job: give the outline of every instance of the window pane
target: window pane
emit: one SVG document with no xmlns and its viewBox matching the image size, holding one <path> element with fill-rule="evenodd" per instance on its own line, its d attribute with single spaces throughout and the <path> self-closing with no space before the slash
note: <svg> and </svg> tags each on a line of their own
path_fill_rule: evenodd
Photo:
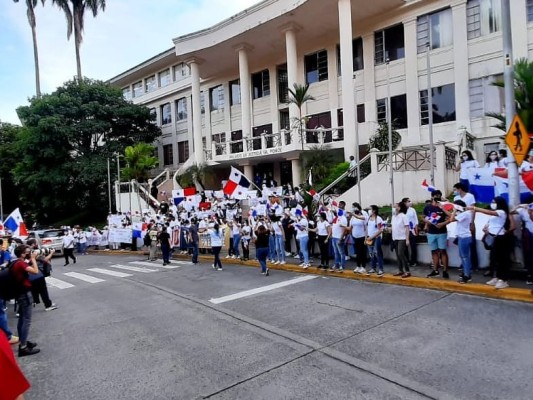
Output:
<svg viewBox="0 0 533 400">
<path fill-rule="evenodd" d="M 305 56 L 304 60 L 305 64 L 306 82 L 309 84 L 313 83 L 318 82 L 318 72 L 317 55 L 316 53 L 314 54 Z"/>
<path fill-rule="evenodd" d="M 402 24 L 386 29 L 385 31 L 385 51 L 390 61 L 401 59 L 405 57 L 404 32 L 404 28 L 403 24 Z"/>
<path fill-rule="evenodd" d="M 172 165 L 173 163 L 173 148 L 172 144 L 168 144 L 163 146 L 163 162 L 165 166 Z"/>
<path fill-rule="evenodd" d="M 234 81 L 230 82 L 230 104 L 233 105 L 241 104 L 241 92 L 240 83 L 239 79 Z"/>
<path fill-rule="evenodd" d="M 147 93 L 150 92 L 154 91 L 156 88 L 156 79 L 155 75 L 146 78 L 145 83 L 145 90 Z"/>
<path fill-rule="evenodd" d="M 455 121 L 456 117 L 455 102 L 455 95 L 454 84 L 450 84 L 435 88 L 432 88 L 433 114 L 433 123 L 439 123 L 451 121 Z M 428 124 L 428 119 L 427 90 L 420 92 L 421 108 L 421 124 L 424 125 Z"/>
<path fill-rule="evenodd" d="M 160 87 L 163 87 L 168 85 L 169 83 L 170 85 L 170 70 L 166 70 L 159 73 L 159 83 Z"/>
<path fill-rule="evenodd" d="M 125 100 L 131 100 L 132 96 L 132 92 L 130 88 L 128 86 L 127 88 L 123 88 L 123 96 Z"/>
<path fill-rule="evenodd" d="M 406 94 L 391 97 L 391 116 L 392 124 L 395 128 L 400 129 L 407 128 L 407 103 Z"/>
<path fill-rule="evenodd" d="M 168 124 L 172 122 L 171 110 L 171 106 L 170 103 L 167 103 L 161 106 L 161 121 L 162 125 Z"/>
<path fill-rule="evenodd" d="M 142 95 L 143 93 L 143 88 L 142 81 L 138 82 L 133 84 L 133 97 L 138 97 Z"/>
<path fill-rule="evenodd" d="M 366 121 L 365 116 L 365 104 L 359 104 L 361 105 L 357 105 L 357 122 L 359 123 L 363 123 Z"/>
<path fill-rule="evenodd" d="M 527 0 L 527 14 L 528 22 L 532 22 L 533 20 L 533 0 Z"/>
<path fill-rule="evenodd" d="M 270 86 L 269 71 L 265 70 L 258 73 L 252 74 L 252 82 L 253 98 L 255 99 L 270 95 Z"/>
<path fill-rule="evenodd" d="M 354 71 L 363 70 L 364 68 L 363 47 L 363 42 L 362 38 L 357 38 L 355 39 L 354 39 L 352 44 L 353 50 L 353 69 Z"/>
<path fill-rule="evenodd" d="M 277 67 L 278 85 L 278 97 L 279 103 L 283 104 L 288 102 L 289 95 L 288 88 L 288 76 L 287 65 L 285 64 Z"/>
<path fill-rule="evenodd" d="M 180 121 L 186 120 L 188 115 L 187 114 L 187 103 L 186 98 L 181 98 L 176 101 L 176 110 L 177 120 Z"/>
<path fill-rule="evenodd" d="M 386 99 L 380 99 L 376 101 L 377 111 L 377 121 L 378 123 L 382 123 L 387 121 L 387 103 Z"/>
</svg>

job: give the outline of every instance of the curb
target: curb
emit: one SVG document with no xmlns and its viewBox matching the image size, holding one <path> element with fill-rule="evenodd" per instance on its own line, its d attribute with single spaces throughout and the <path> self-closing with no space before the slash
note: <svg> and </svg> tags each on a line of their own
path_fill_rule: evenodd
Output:
<svg viewBox="0 0 533 400">
<path fill-rule="evenodd" d="M 533 303 L 533 291 L 528 289 L 514 288 L 510 287 L 505 289 L 498 290 L 485 284 L 473 283 L 461 284 L 457 282 L 436 278 L 436 279 L 412 276 L 408 278 L 397 277 L 386 274 L 382 277 L 371 275 L 354 274 L 352 270 L 348 269 L 342 273 L 325 271 L 312 267 L 305 269 L 293 264 L 289 264 L 279 265 L 269 264 L 268 269 L 274 270 L 286 271 L 303 274 L 308 274 L 361 281 L 366 281 L 377 283 L 405 286 L 443 291 L 461 294 L 465 294 L 483 297 L 506 300 Z M 108 250 L 91 250 L 90 254 L 131 255 L 135 255 L 144 254 L 144 251 L 135 251 L 124 250 L 120 251 Z M 258 268 L 259 266 L 258 261 L 245 261 L 234 259 L 223 259 L 223 263 Z M 210 256 L 199 255 L 199 259 L 203 261 L 210 262 L 214 259 Z M 185 259 L 189 260 L 190 256 L 176 255 L 173 259 Z"/>
</svg>

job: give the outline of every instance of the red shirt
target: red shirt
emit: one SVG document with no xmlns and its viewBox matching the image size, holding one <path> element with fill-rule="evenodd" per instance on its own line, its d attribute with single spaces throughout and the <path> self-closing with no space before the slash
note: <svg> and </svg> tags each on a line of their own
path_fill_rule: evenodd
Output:
<svg viewBox="0 0 533 400">
<path fill-rule="evenodd" d="M 14 275 L 17 282 L 22 282 L 23 286 L 30 291 L 31 287 L 31 283 L 29 279 L 28 272 L 25 270 L 28 268 L 28 264 L 26 262 L 19 260 L 17 260 L 12 267 L 12 271 Z"/>
<path fill-rule="evenodd" d="M 13 400 L 15 399 L 29 389 L 30 385 L 16 363 L 13 352 L 5 335 L 2 333 L 0 337 L 0 400 Z"/>
</svg>

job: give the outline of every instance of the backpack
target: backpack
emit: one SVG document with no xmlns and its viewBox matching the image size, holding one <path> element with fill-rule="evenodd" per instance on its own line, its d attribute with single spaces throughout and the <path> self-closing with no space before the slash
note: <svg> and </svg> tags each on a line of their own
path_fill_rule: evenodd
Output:
<svg viewBox="0 0 533 400">
<path fill-rule="evenodd" d="M 12 272 L 12 268 L 17 260 L 12 260 L 14 261 L 10 261 L 8 265 L 0 270 L 0 299 L 6 300 L 11 300 L 16 298 L 27 291 L 21 282 L 17 281 L 15 277 Z"/>
<path fill-rule="evenodd" d="M 148 247 L 151 246 L 152 242 L 152 240 L 150 236 L 149 232 L 146 232 L 146 233 L 143 240 L 144 245 Z"/>
</svg>

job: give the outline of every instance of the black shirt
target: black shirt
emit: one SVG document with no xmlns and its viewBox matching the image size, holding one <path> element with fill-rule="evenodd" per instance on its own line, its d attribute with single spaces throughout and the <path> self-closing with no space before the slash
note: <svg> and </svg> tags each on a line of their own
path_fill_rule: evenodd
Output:
<svg viewBox="0 0 533 400">
<path fill-rule="evenodd" d="M 269 246 L 269 233 L 267 230 L 267 232 L 260 234 L 258 232 L 257 236 L 256 243 L 255 241 L 256 248 L 268 248 Z"/>
<path fill-rule="evenodd" d="M 160 232 L 159 235 L 159 240 L 162 246 L 163 245 L 170 246 L 170 236 L 168 232 Z"/>
<path fill-rule="evenodd" d="M 439 207 L 432 205 L 428 205 L 424 208 L 423 213 L 426 218 L 435 219 L 437 221 L 429 221 L 429 226 L 428 233 L 433 234 L 446 234 L 447 230 L 446 226 L 440 227 L 442 228 L 437 228 L 436 224 L 444 222 L 446 220 L 446 216 L 443 210 Z"/>
</svg>

